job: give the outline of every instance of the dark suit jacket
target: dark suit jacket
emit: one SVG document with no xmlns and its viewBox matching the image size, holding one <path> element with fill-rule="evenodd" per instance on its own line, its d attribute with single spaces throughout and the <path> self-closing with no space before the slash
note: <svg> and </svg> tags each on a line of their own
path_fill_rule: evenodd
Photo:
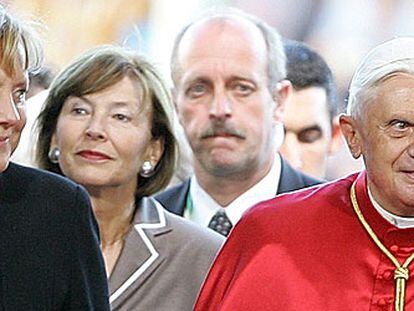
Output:
<svg viewBox="0 0 414 311">
<path fill-rule="evenodd" d="M 302 173 L 294 169 L 281 157 L 281 173 L 278 188 L 275 193 L 275 195 L 300 189 L 321 183 L 321 181 Z M 186 203 L 186 197 L 187 197 L 190 185 L 190 179 L 189 179 L 167 190 L 156 195 L 155 198 L 169 211 L 175 214 L 183 216 Z"/>
<path fill-rule="evenodd" d="M 37 310 L 41 311 L 56 310 L 109 310 L 108 290 L 103 259 L 100 252 L 98 230 L 86 192 L 73 183 L 56 175 L 10 163 L 9 167 L 0 175 L 0 310 L 27 311 Z"/>
</svg>

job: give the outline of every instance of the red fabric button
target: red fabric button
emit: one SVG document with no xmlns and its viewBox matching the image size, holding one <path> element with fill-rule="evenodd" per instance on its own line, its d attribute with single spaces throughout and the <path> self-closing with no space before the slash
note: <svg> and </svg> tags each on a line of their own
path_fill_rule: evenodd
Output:
<svg viewBox="0 0 414 311">
<path fill-rule="evenodd" d="M 383 278 L 386 280 L 391 280 L 393 277 L 394 272 L 389 270 L 386 270 L 383 274 Z"/>
<path fill-rule="evenodd" d="M 379 298 L 381 299 L 378 299 L 377 304 L 379 306 L 385 306 L 387 305 L 387 301 L 383 298 Z"/>
<path fill-rule="evenodd" d="M 391 251 L 393 252 L 397 252 L 399 249 L 400 248 L 396 245 L 392 245 L 390 248 Z"/>
</svg>

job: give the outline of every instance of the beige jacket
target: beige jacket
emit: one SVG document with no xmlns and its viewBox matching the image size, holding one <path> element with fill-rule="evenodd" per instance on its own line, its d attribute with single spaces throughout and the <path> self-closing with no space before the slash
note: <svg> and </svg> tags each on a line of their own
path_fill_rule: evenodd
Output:
<svg viewBox="0 0 414 311">
<path fill-rule="evenodd" d="M 199 290 L 213 260 L 223 241 L 222 237 L 211 230 L 200 227 L 180 217 L 174 215 L 164 210 L 160 203 L 151 198 L 145 198 L 141 200 L 134 218 L 134 226 L 128 234 L 121 254 L 109 280 L 111 306 L 114 311 L 129 311 L 134 310 L 153 311 L 181 311 L 192 310 Z"/>
</svg>

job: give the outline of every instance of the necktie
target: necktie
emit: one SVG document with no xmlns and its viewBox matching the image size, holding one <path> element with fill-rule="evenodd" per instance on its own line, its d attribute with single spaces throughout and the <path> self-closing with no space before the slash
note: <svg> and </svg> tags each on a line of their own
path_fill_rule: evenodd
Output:
<svg viewBox="0 0 414 311">
<path fill-rule="evenodd" d="M 224 210 L 220 210 L 216 212 L 216 213 L 212 218 L 208 226 L 208 227 L 221 234 L 227 237 L 232 227 L 233 227 L 231 223 Z"/>
</svg>

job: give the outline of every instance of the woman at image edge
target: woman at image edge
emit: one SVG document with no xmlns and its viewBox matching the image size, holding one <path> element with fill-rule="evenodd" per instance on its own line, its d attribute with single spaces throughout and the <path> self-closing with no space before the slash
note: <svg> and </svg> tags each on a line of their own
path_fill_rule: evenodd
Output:
<svg viewBox="0 0 414 311">
<path fill-rule="evenodd" d="M 98 229 L 87 194 L 80 187 L 69 181 L 49 173 L 8 162 L 12 153 L 16 148 L 26 120 L 25 107 L 25 96 L 28 86 L 28 73 L 42 65 L 42 50 L 37 38 L 29 24 L 12 16 L 0 5 L 0 210 L 0 310 L 40 310 L 44 311 L 71 310 L 109 310 L 108 291 L 103 260 L 99 247 Z"/>
</svg>

